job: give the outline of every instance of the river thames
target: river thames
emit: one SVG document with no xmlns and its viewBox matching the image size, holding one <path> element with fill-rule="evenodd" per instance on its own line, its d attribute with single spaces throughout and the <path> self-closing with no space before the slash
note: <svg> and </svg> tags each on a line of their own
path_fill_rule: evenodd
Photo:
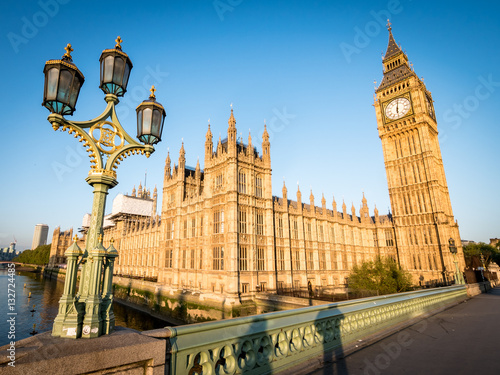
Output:
<svg viewBox="0 0 500 375">
<path fill-rule="evenodd" d="M 0 332 L 0 347 L 12 341 L 18 341 L 30 336 L 35 323 L 37 333 L 50 331 L 58 311 L 58 303 L 63 291 L 64 283 L 53 279 L 44 278 L 42 274 L 29 272 L 15 272 L 14 281 L 15 288 L 12 288 L 12 280 L 6 267 L 0 270 L 0 313 L 1 317 Z M 165 327 L 170 324 L 141 311 L 114 302 L 113 307 L 116 321 L 116 325 L 131 328 L 141 331 Z"/>
</svg>

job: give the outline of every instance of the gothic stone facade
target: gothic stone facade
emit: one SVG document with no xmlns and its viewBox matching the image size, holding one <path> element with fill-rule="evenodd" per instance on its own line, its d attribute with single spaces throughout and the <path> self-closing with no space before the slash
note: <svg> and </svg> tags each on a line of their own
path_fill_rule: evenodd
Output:
<svg viewBox="0 0 500 375">
<path fill-rule="evenodd" d="M 371 217 L 364 195 L 358 215 L 353 204 L 348 214 L 345 202 L 339 212 L 335 200 L 329 209 L 323 196 L 319 208 L 311 191 L 308 203 L 303 203 L 300 188 L 296 194 L 296 200 L 290 200 L 284 184 L 281 198 L 272 196 L 270 143 L 267 129 L 263 133 L 262 155 L 253 147 L 250 135 L 246 144 L 237 139 L 236 121 L 231 109 L 227 138 L 218 140 L 215 150 L 210 125 L 206 135 L 204 169 L 186 167 L 184 144 L 181 148 L 177 165 L 171 165 L 170 154 L 166 158 L 161 216 L 135 217 L 124 215 L 114 218 L 115 226 L 105 229 L 105 247 L 112 236 L 119 253 L 116 274 L 155 279 L 162 287 L 174 290 L 184 289 L 221 299 L 249 298 L 257 291 L 275 291 L 280 288 L 313 289 L 329 292 L 344 285 L 352 266 L 379 256 L 391 257 L 412 274 L 415 283 L 452 280 L 455 264 L 447 242 L 452 238 L 458 247 L 457 261 L 460 269 L 464 266 L 458 226 L 453 217 L 437 135 L 437 126 L 430 93 L 409 65 L 407 57 L 396 44 L 389 27 L 389 45 L 383 62 L 384 76 L 375 96 L 375 106 L 379 133 L 382 143 L 393 215 L 385 216 L 379 215 L 376 207 Z"/>
</svg>

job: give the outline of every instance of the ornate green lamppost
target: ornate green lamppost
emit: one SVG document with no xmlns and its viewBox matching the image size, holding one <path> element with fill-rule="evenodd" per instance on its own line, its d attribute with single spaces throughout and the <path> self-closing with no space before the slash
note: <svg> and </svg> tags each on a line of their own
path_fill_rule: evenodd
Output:
<svg viewBox="0 0 500 375">
<path fill-rule="evenodd" d="M 89 153 L 91 168 L 86 180 L 94 189 L 94 194 L 90 225 L 87 237 L 86 247 L 83 252 L 75 242 L 66 252 L 67 260 L 67 273 L 63 295 L 60 300 L 58 314 L 54 322 L 52 335 L 71 338 L 93 338 L 113 331 L 115 322 L 112 307 L 112 287 L 113 265 L 118 254 L 112 243 L 107 250 L 102 243 L 102 234 L 106 197 L 109 190 L 118 184 L 115 171 L 122 160 L 132 154 L 145 154 L 148 158 L 154 151 L 153 145 L 160 142 L 166 113 L 162 105 L 156 101 L 154 85 L 148 100 L 143 101 L 137 108 L 137 137 L 143 144 L 137 142 L 123 129 L 116 115 L 115 107 L 119 102 L 118 97 L 125 95 L 132 64 L 127 54 L 123 52 L 121 46 L 122 40 L 118 36 L 114 49 L 103 50 L 100 59 L 100 87 L 105 93 L 106 108 L 102 114 L 90 121 L 79 122 L 67 120 L 63 116 L 73 114 L 80 89 L 84 81 L 84 77 L 73 62 L 71 55 L 72 49 L 70 44 L 65 48 L 66 52 L 60 60 L 47 61 L 44 68 L 45 80 L 43 105 L 51 111 L 48 120 L 55 130 L 67 131 L 80 141 Z M 76 291 L 77 273 L 80 263 L 82 267 L 78 293 Z"/>
<path fill-rule="evenodd" d="M 459 270 L 458 266 L 457 253 L 457 249 L 454 238 L 451 238 L 448 240 L 449 244 L 449 249 L 451 253 L 452 253 L 454 257 L 455 271 L 455 283 L 458 284 L 465 284 L 464 277 L 463 279 L 463 275 Z"/>
</svg>

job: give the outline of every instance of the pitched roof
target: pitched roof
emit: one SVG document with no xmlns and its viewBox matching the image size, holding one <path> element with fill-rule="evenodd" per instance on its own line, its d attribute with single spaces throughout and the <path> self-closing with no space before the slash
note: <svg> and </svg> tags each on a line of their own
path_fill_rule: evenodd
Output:
<svg viewBox="0 0 500 375">
<path fill-rule="evenodd" d="M 392 34 L 391 28 L 389 26 L 389 40 L 388 45 L 384 59 L 385 60 L 403 51 L 400 48 L 396 43 L 394 38 Z"/>
</svg>

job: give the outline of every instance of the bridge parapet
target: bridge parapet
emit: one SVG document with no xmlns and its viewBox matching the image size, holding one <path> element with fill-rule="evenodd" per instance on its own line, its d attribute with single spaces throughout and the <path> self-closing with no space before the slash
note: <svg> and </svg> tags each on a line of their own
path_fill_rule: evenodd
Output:
<svg viewBox="0 0 500 375">
<path fill-rule="evenodd" d="M 154 337 L 167 339 L 167 353 L 166 364 L 169 374 L 183 375 L 192 374 L 268 374 L 282 371 L 322 354 L 353 343 L 366 337 L 430 312 L 443 309 L 467 298 L 466 286 L 458 285 L 444 288 L 429 289 L 329 304 L 226 320 L 181 326 L 143 332 L 143 334 Z"/>
</svg>

